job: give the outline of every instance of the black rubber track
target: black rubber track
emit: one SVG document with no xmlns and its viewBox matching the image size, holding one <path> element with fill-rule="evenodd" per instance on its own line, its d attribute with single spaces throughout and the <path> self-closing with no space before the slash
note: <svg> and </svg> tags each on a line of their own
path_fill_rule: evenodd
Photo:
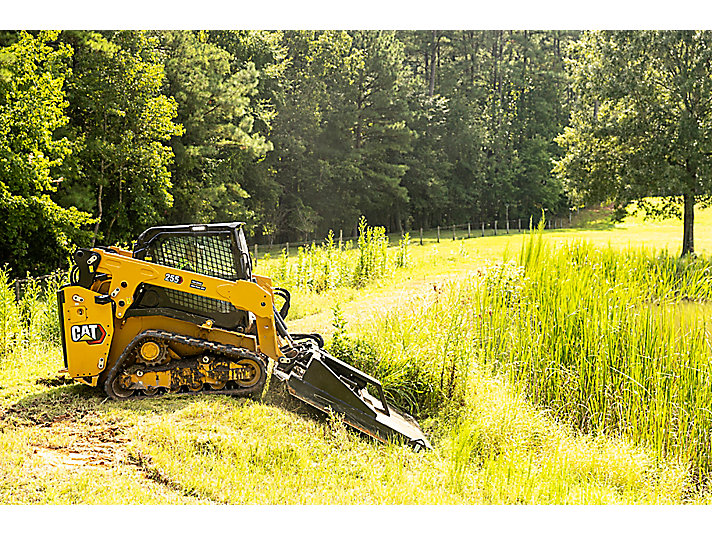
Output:
<svg viewBox="0 0 712 534">
<path fill-rule="evenodd" d="M 146 330 L 134 338 L 130 344 L 126 346 L 113 367 L 109 370 L 104 383 L 104 389 L 108 397 L 117 400 L 126 400 L 137 397 L 136 390 L 130 395 L 122 396 L 114 390 L 113 383 L 120 371 L 127 367 L 129 357 L 137 346 L 144 341 L 151 340 L 162 342 L 172 342 L 217 353 L 234 361 L 249 359 L 258 363 L 261 371 L 261 378 L 255 385 L 245 388 L 225 388 L 216 390 L 204 389 L 198 391 L 178 392 L 170 391 L 166 394 L 187 395 L 217 394 L 235 396 L 250 396 L 255 397 L 260 395 L 265 384 L 267 376 L 267 370 L 264 360 L 249 350 L 231 345 L 226 345 L 160 330 Z M 146 371 L 160 371 L 180 366 L 184 367 L 198 364 L 198 360 L 201 356 L 186 358 L 161 366 L 146 367 Z"/>
</svg>

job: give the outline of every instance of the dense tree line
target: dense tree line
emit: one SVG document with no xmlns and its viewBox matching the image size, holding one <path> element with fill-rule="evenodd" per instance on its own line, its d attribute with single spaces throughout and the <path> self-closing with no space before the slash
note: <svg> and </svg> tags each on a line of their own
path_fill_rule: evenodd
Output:
<svg viewBox="0 0 712 534">
<path fill-rule="evenodd" d="M 667 119 L 655 107 L 674 97 L 685 98 L 686 85 L 655 102 L 655 85 L 677 80 L 671 63 L 669 78 L 651 79 L 654 69 L 638 59 L 655 49 L 662 55 L 675 39 L 635 40 L 640 32 L 603 34 L 554 31 L 131 31 L 0 32 L 0 218 L 0 259 L 18 274 L 42 272 L 61 265 L 74 245 L 128 243 L 151 224 L 244 220 L 255 240 L 279 241 L 321 237 L 331 228 L 352 232 L 361 216 L 392 231 L 564 211 L 572 200 L 616 196 L 614 189 L 636 178 L 621 174 L 625 166 L 602 162 L 600 141 L 611 130 L 587 119 L 596 105 L 596 116 L 613 117 L 613 97 L 640 81 L 633 103 L 645 102 L 650 114 L 626 125 L 637 129 L 637 140 L 650 140 L 648 115 Z M 669 157 L 672 167 L 689 164 L 700 177 L 705 164 L 680 150 Z M 633 196 L 663 190 L 640 180 Z M 662 172 L 663 162 L 649 165 L 650 174 Z M 613 77 L 612 72 L 625 72 L 633 64 L 631 77 Z M 708 36 L 689 45 L 703 50 Z M 708 89 L 705 84 L 693 89 L 693 97 Z M 686 132 L 695 124 L 686 114 Z"/>
</svg>

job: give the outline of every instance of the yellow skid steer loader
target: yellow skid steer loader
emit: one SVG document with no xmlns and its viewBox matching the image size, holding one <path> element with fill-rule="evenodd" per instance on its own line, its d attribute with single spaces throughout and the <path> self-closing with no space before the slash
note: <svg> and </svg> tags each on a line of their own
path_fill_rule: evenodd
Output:
<svg viewBox="0 0 712 534">
<path fill-rule="evenodd" d="M 65 366 L 70 377 L 84 384 L 102 387 L 109 397 L 116 400 L 163 394 L 219 394 L 260 397 L 267 377 L 268 358 L 275 361 L 273 377 L 285 383 L 287 392 L 321 411 L 341 414 L 345 423 L 383 442 L 393 438 L 404 440 L 416 450 L 431 446 L 413 417 L 388 404 L 379 381 L 323 351 L 323 339 L 317 334 L 289 334 L 285 322 L 291 298 L 287 290 L 272 287 L 271 279 L 251 273 L 251 260 L 241 223 L 165 226 L 151 227 L 138 237 L 133 252 L 114 247 L 81 248 L 75 251 L 70 283 L 57 292 Z M 275 308 L 275 295 L 285 300 L 279 311 Z"/>
</svg>

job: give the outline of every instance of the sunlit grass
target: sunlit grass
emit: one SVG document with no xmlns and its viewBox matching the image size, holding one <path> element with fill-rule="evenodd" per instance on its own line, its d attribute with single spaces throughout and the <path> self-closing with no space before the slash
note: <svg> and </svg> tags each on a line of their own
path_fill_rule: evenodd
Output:
<svg viewBox="0 0 712 534">
<path fill-rule="evenodd" d="M 345 429 L 338 420 L 295 413 L 268 395 L 262 402 L 225 398 L 159 398 L 122 403 L 106 402 L 99 390 L 52 381 L 63 360 L 52 330 L 41 326 L 54 308 L 54 296 L 38 293 L 21 306 L 4 308 L 6 350 L 0 358 L 0 499 L 5 503 L 445 504 L 560 504 L 708 502 L 700 472 L 708 463 L 705 436 L 709 406 L 707 309 L 709 285 L 705 269 L 677 261 L 675 249 L 681 236 L 680 223 L 643 223 L 631 220 L 601 229 L 547 231 L 535 262 L 520 266 L 523 234 L 454 240 L 425 235 L 425 247 L 411 239 L 408 265 L 372 278 L 361 290 L 347 285 L 315 292 L 308 284 L 292 288 L 291 319 L 312 320 L 319 332 L 341 334 L 340 347 L 328 336 L 333 351 L 381 379 L 391 399 L 415 413 L 434 444 L 434 451 L 418 454 L 397 445 L 379 445 Z M 117 449 L 124 457 L 102 468 L 50 468 L 39 451 L 67 451 L 79 439 L 64 429 L 95 434 L 102 424 L 111 426 L 126 442 Z M 344 322 L 335 330 L 332 308 L 340 302 Z M 668 246 L 669 257 L 641 251 L 641 244 L 654 251 Z M 709 210 L 697 214 L 700 227 L 710 221 Z M 258 272 L 267 272 L 274 259 L 258 262 Z M 698 230 L 698 251 L 704 252 L 706 240 Z M 387 251 L 395 259 L 396 246 Z"/>
<path fill-rule="evenodd" d="M 223 400 L 200 400 L 172 414 L 150 417 L 136 427 L 133 453 L 151 464 L 159 477 L 171 480 L 186 492 L 218 502 L 234 504 L 463 504 L 536 503 L 679 503 L 686 481 L 684 470 L 677 468 L 659 469 L 645 453 L 615 440 L 597 440 L 572 434 L 534 411 L 515 395 L 504 393 L 501 387 L 482 381 L 466 421 L 443 435 L 434 452 L 415 453 L 403 447 L 377 445 L 348 432 L 336 421 L 320 423 L 299 418 L 277 407 Z"/>
</svg>

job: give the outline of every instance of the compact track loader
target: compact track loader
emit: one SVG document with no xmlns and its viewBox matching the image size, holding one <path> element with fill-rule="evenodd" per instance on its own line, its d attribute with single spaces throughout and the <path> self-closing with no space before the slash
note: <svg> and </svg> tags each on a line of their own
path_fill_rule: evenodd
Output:
<svg viewBox="0 0 712 534">
<path fill-rule="evenodd" d="M 287 290 L 272 287 L 270 278 L 253 274 L 248 246 L 240 223 L 151 227 L 140 235 L 132 252 L 115 247 L 80 248 L 75 252 L 70 284 L 57 291 L 65 369 L 73 379 L 91 386 L 101 386 L 110 398 L 118 400 L 166 394 L 218 394 L 259 397 L 267 379 L 268 359 L 274 360 L 273 377 L 284 383 L 289 394 L 322 411 L 341 414 L 345 423 L 379 440 L 402 439 L 417 450 L 431 445 L 413 418 L 387 403 L 380 381 L 325 353 L 319 334 L 289 334 L 284 320 L 291 302 Z M 279 311 L 275 308 L 275 295 L 284 301 Z"/>
</svg>

